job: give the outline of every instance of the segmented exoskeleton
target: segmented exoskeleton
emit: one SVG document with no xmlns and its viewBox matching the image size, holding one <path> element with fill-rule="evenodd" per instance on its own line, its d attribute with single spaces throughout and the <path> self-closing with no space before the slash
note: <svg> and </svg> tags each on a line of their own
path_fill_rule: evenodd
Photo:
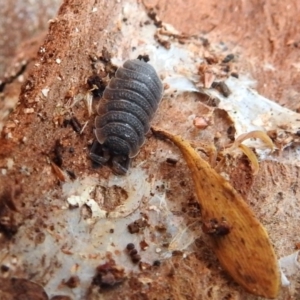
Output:
<svg viewBox="0 0 300 300">
<path fill-rule="evenodd" d="M 134 58 L 133 60 L 128 60 L 116 71 L 115 78 L 111 79 L 103 94 L 102 104 L 98 107 L 98 115 L 95 120 L 95 134 L 98 144 L 93 146 L 90 153 L 91 158 L 98 163 L 105 163 L 112 157 L 114 170 L 121 174 L 125 174 L 128 168 L 130 159 L 137 155 L 145 139 L 145 135 L 148 131 L 150 127 L 150 123 L 157 109 L 163 94 L 163 88 L 162 83 L 153 67 L 149 64 Z"/>
</svg>

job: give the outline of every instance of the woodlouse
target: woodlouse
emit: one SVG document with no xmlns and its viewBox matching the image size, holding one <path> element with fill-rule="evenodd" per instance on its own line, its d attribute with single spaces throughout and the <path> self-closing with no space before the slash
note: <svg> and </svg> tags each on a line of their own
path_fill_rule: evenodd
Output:
<svg viewBox="0 0 300 300">
<path fill-rule="evenodd" d="M 127 172 L 130 160 L 137 155 L 145 139 L 145 134 L 150 130 L 150 123 L 157 109 L 163 94 L 163 85 L 154 68 L 149 64 L 134 58 L 133 60 L 127 60 L 116 72 L 115 76 L 104 90 L 102 102 L 97 111 L 99 115 L 95 120 L 95 134 L 97 141 L 93 145 L 90 154 L 91 159 L 96 162 L 101 164 L 106 163 L 112 156 L 113 170 L 120 174 L 124 174 Z"/>
</svg>

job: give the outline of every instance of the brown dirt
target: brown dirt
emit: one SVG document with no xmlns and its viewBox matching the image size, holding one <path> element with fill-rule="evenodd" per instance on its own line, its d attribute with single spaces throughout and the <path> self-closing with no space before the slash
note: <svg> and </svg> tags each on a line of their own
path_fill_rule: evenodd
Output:
<svg viewBox="0 0 300 300">
<path fill-rule="evenodd" d="M 241 70 L 251 73 L 253 77 L 257 82 L 257 89 L 259 93 L 293 110 L 299 110 L 300 82 L 299 62 L 300 40 L 300 33 L 296 25 L 300 22 L 300 3 L 296 1 L 281 2 L 276 0 L 263 2 L 256 0 L 248 0 L 240 2 L 223 0 L 203 1 L 185 1 L 176 0 L 171 2 L 167 1 L 147 1 L 143 1 L 150 7 L 158 6 L 158 14 L 164 21 L 173 25 L 179 30 L 189 34 L 207 34 L 211 43 L 223 41 L 230 45 L 230 51 L 239 57 L 241 64 Z"/>
</svg>

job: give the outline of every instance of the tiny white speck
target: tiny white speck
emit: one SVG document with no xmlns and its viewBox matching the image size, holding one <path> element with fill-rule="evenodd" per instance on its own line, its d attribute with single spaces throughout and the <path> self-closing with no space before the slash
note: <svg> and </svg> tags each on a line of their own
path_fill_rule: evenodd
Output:
<svg viewBox="0 0 300 300">
<path fill-rule="evenodd" d="M 159 212 L 159 208 L 158 210 L 157 206 L 153 205 L 151 206 L 149 206 L 149 210 L 150 210 L 154 211 Z"/>
<path fill-rule="evenodd" d="M 73 195 L 67 199 L 67 203 L 68 202 L 70 207 L 78 207 L 80 202 L 80 197 L 78 196 Z"/>
<path fill-rule="evenodd" d="M 161 248 L 156 248 L 155 252 L 158 253 L 162 252 L 161 251 Z"/>
<path fill-rule="evenodd" d="M 7 161 L 7 169 L 10 170 L 12 169 L 14 164 L 14 160 L 12 158 L 8 158 Z"/>
<path fill-rule="evenodd" d="M 61 63 L 61 59 L 57 58 L 56 61 L 57 64 L 60 64 Z"/>
<path fill-rule="evenodd" d="M 48 93 L 50 89 L 48 88 L 44 88 L 44 90 L 43 88 L 41 92 L 44 97 L 47 97 L 48 95 Z"/>
<path fill-rule="evenodd" d="M 97 11 L 97 7 L 94 7 L 92 10 L 92 12 L 96 12 Z"/>
<path fill-rule="evenodd" d="M 19 77 L 18 75 L 18 80 L 20 83 L 24 82 L 24 77 L 25 76 L 21 75 Z"/>
<path fill-rule="evenodd" d="M 11 260 L 11 264 L 16 265 L 18 263 L 18 259 L 15 257 L 14 256 Z"/>
<path fill-rule="evenodd" d="M 34 109 L 32 108 L 25 108 L 24 111 L 25 114 L 29 114 L 34 113 Z"/>
<path fill-rule="evenodd" d="M 54 19 L 50 19 L 48 22 L 48 24 L 52 24 L 56 22 L 58 20 Z"/>
<path fill-rule="evenodd" d="M 1 170 L 1 174 L 4 175 L 8 174 L 7 173 L 7 170 L 3 168 Z"/>
</svg>

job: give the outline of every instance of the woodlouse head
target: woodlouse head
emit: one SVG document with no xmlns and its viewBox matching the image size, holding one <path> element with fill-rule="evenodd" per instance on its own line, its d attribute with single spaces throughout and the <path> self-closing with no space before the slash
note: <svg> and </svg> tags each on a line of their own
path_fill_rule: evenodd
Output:
<svg viewBox="0 0 300 300">
<path fill-rule="evenodd" d="M 110 138 L 109 136 L 103 144 L 103 149 L 107 150 L 111 155 L 124 156 L 129 156 L 130 150 L 128 144 L 121 139 L 118 138 L 114 136 L 111 136 Z"/>
</svg>

